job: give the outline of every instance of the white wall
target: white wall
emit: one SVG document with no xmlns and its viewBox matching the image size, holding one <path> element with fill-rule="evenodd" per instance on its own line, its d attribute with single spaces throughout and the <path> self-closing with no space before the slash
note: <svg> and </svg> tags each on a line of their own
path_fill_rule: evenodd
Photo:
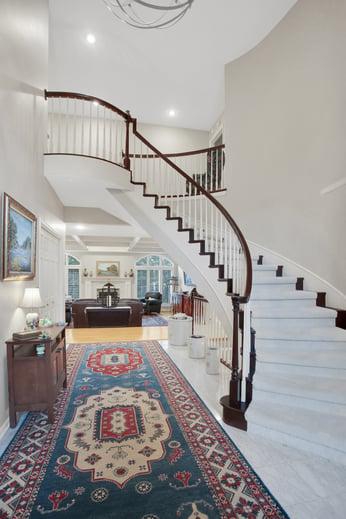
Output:
<svg viewBox="0 0 346 519">
<path fill-rule="evenodd" d="M 175 128 L 155 125 L 143 124 L 138 124 L 138 131 L 157 148 L 163 153 L 176 153 L 201 149 L 209 146 L 209 132 L 198 130 L 194 130 L 179 128 Z"/>
<path fill-rule="evenodd" d="M 338 0 L 300 0 L 267 38 L 253 50 L 226 67 L 225 84 L 226 97 L 225 122 L 226 161 L 229 173 L 228 182 L 229 191 L 228 204 L 232 214 L 248 239 L 276 252 L 311 271 L 319 278 L 331 284 L 327 304 L 345 304 L 346 284 L 345 264 L 346 250 L 346 158 L 345 149 L 346 121 L 346 34 L 345 30 L 346 2 Z M 336 189 L 326 192 L 326 187 L 335 185 Z"/>
<path fill-rule="evenodd" d="M 43 157 L 46 135 L 46 104 L 43 98 L 43 90 L 47 84 L 48 44 L 48 0 L 0 0 L 0 32 L 1 36 L 0 71 L 0 193 L 6 192 L 38 217 L 39 224 L 45 224 L 59 233 L 63 233 L 62 216 L 62 207 L 55 195 L 43 176 Z M 18 308 L 25 286 L 39 286 L 39 276 L 32 281 L 0 281 L 0 302 L 1 306 L 0 321 L 0 404 L 0 436 L 7 424 L 8 412 L 7 370 L 5 340 L 12 336 L 12 332 L 23 329 L 25 320 L 24 310 Z"/>
</svg>

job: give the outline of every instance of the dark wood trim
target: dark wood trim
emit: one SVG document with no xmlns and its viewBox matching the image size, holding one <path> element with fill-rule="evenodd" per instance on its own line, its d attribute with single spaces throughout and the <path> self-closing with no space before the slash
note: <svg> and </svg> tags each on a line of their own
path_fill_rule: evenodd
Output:
<svg viewBox="0 0 346 519">
<path fill-rule="evenodd" d="M 277 268 L 276 273 L 276 277 L 282 277 L 283 275 L 283 265 L 278 265 Z"/>
<path fill-rule="evenodd" d="M 222 144 L 224 145 L 220 145 L 212 147 L 195 150 L 186 152 L 164 154 L 165 157 L 170 158 L 186 156 L 195 155 L 209 152 L 210 151 L 214 151 L 220 149 L 224 149 L 226 145 Z M 130 154 L 131 159 L 132 158 L 148 158 L 152 159 L 161 158 L 156 154 L 143 154 L 145 155 L 137 154 Z"/>
<path fill-rule="evenodd" d="M 296 286 L 296 290 L 302 291 L 303 289 L 304 291 L 304 278 L 302 277 L 298 277 L 297 279 Z"/>
<path fill-rule="evenodd" d="M 87 101 L 92 102 L 96 102 L 100 105 L 105 107 L 121 116 L 125 120 L 131 119 L 130 112 L 125 112 L 100 98 L 83 94 L 71 92 L 51 91 L 45 90 L 45 99 L 54 98 L 65 98 L 78 99 Z"/>
<path fill-rule="evenodd" d="M 326 305 L 326 292 L 317 292 L 316 305 L 317 306 L 321 307 L 325 307 Z"/>
<path fill-rule="evenodd" d="M 225 219 L 233 230 L 242 246 L 245 255 L 247 276 L 245 288 L 243 294 L 238 296 L 239 298 L 239 303 L 247 303 L 250 298 L 252 286 L 252 264 L 250 252 L 246 241 L 243 235 L 235 221 L 221 203 L 186 173 L 163 154 L 144 137 L 137 130 L 137 120 L 132 118 L 133 130 L 133 134 L 157 155 L 179 173 L 183 177 L 187 180 L 215 206 L 216 206 Z"/>
<path fill-rule="evenodd" d="M 220 403 L 223 408 L 222 420 L 229 425 L 245 431 L 247 430 L 247 421 L 245 417 L 245 410 L 246 412 L 245 404 L 241 404 L 240 408 L 235 408 L 231 405 L 230 400 L 230 396 L 227 395 L 220 398 Z"/>
</svg>

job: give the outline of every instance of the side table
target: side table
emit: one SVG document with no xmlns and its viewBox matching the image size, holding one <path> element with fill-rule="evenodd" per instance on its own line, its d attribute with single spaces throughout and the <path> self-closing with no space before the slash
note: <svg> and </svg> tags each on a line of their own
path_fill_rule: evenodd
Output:
<svg viewBox="0 0 346 519">
<path fill-rule="evenodd" d="M 10 427 L 15 427 L 17 422 L 16 412 L 29 411 L 47 410 L 48 422 L 52 423 L 54 416 L 53 406 L 57 396 L 62 387 L 67 388 L 66 352 L 65 331 L 66 325 L 55 325 L 48 328 L 38 329 L 48 335 L 48 338 L 39 338 L 22 341 L 10 339 L 6 341 L 7 351 L 8 384 L 9 398 L 9 411 Z M 43 353 L 38 355 L 36 346 L 42 346 Z"/>
</svg>

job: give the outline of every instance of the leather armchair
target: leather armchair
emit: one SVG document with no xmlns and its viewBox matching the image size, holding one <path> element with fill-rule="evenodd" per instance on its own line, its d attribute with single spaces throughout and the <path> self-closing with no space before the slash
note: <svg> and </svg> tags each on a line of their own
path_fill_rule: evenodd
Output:
<svg viewBox="0 0 346 519">
<path fill-rule="evenodd" d="M 156 291 L 152 291 L 146 293 L 144 298 L 139 299 L 143 304 L 143 309 L 145 314 L 156 313 L 160 313 L 161 309 L 162 301 L 162 295 L 160 292 Z"/>
</svg>

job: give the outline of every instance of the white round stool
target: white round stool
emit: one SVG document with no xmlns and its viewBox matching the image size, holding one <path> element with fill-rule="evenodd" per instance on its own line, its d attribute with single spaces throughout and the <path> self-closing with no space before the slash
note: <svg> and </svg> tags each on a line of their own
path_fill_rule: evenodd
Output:
<svg viewBox="0 0 346 519">
<path fill-rule="evenodd" d="M 219 373 L 219 363 L 220 365 L 218 349 L 214 348 L 209 348 L 207 349 L 206 360 L 206 370 L 207 374 L 209 374 L 214 375 Z"/>
<path fill-rule="evenodd" d="M 206 337 L 202 336 L 193 335 L 188 338 L 189 353 L 189 357 L 192 358 L 204 358 L 205 356 L 205 338 Z"/>
<path fill-rule="evenodd" d="M 189 335 L 191 335 L 192 331 L 192 316 L 187 316 L 183 319 L 179 319 L 172 317 L 168 317 L 168 341 L 170 345 L 177 346 L 186 346 L 187 344 Z"/>
</svg>

